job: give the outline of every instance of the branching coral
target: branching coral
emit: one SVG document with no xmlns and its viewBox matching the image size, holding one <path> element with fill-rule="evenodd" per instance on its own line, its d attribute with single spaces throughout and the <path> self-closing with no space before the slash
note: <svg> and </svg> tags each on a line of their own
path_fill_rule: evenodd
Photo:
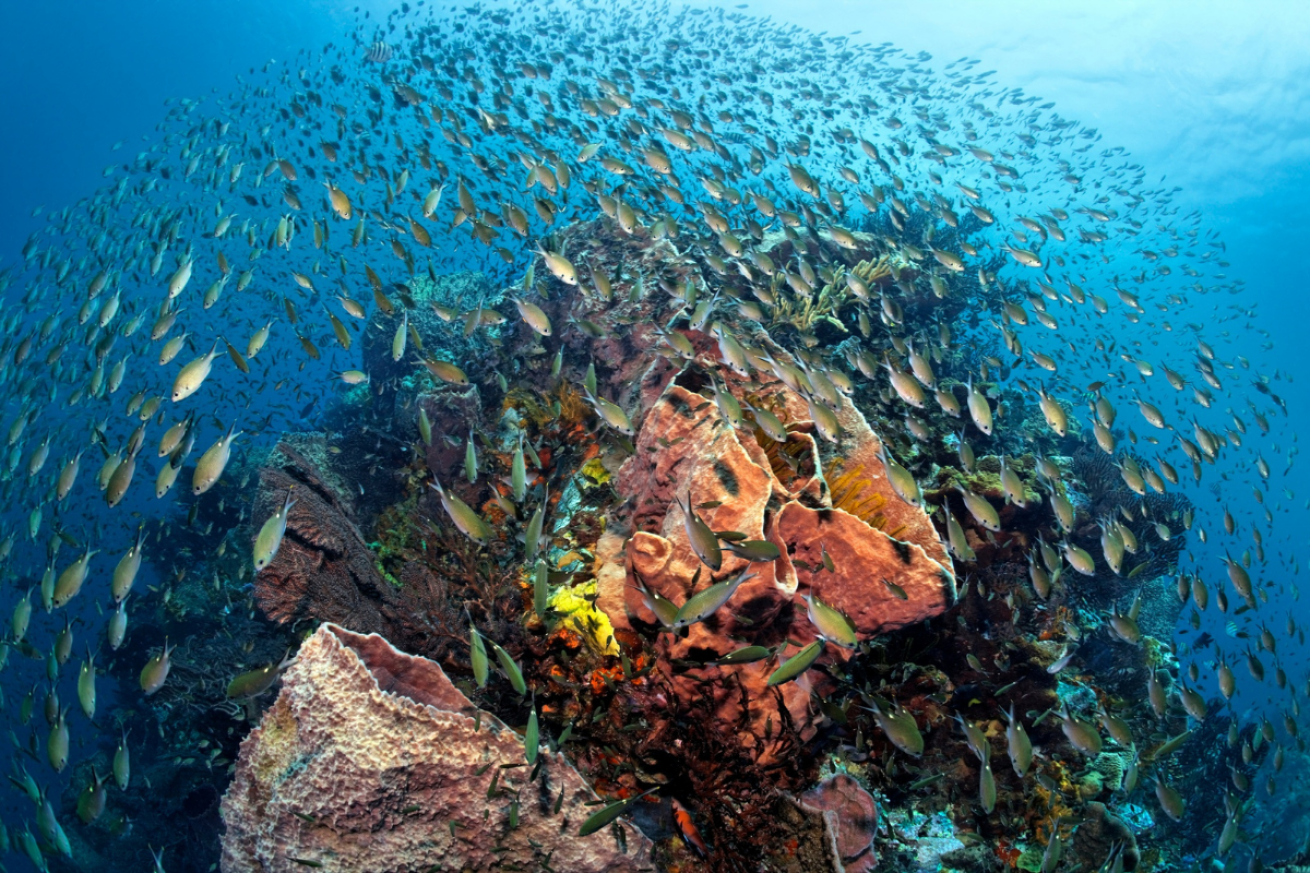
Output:
<svg viewBox="0 0 1310 873">
<path fill-rule="evenodd" d="M 774 275 L 771 289 L 777 301 L 772 311 L 771 326 L 791 325 L 803 334 L 812 331 L 817 324 L 825 321 L 843 332 L 848 330 L 839 318 L 841 310 L 854 299 L 846 281 L 846 268 L 839 266 L 833 271 L 832 282 L 823 286 L 815 295 L 785 291 L 780 273 Z M 873 261 L 863 260 L 849 271 L 869 285 L 892 275 L 892 266 L 887 256 L 883 255 Z"/>
<path fill-rule="evenodd" d="M 878 282 L 893 275 L 893 264 L 887 255 L 881 255 L 873 261 L 862 260 L 849 271 L 868 283 Z"/>
</svg>

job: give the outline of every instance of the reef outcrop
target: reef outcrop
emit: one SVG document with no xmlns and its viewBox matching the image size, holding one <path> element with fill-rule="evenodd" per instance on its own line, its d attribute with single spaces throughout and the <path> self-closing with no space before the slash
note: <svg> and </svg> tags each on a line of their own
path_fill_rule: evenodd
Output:
<svg viewBox="0 0 1310 873">
<path fill-rule="evenodd" d="M 526 765 L 524 739 L 488 712 L 480 712 L 433 661 L 403 654 L 380 636 L 359 634 L 325 623 L 301 647 L 276 701 L 242 745 L 233 782 L 221 805 L 227 830 L 223 842 L 223 871 L 300 871 L 307 866 L 328 871 L 384 873 L 436 869 L 479 871 L 537 868 L 544 861 L 554 870 L 602 873 L 650 869 L 648 839 L 623 820 L 587 837 L 578 836 L 579 826 L 598 808 L 585 805 L 597 798 L 562 754 L 542 747 L 534 767 Z"/>
<path fill-rule="evenodd" d="M 281 553 L 255 580 L 260 604 L 277 621 L 322 620 L 386 638 L 389 660 L 425 655 L 471 690 L 468 624 L 500 650 L 475 696 L 497 742 L 517 743 L 531 698 L 543 730 L 569 734 L 572 762 L 610 800 L 656 786 L 661 800 L 681 803 L 683 844 L 658 843 L 655 864 L 720 869 L 797 845 L 849 873 L 906 860 L 904 847 L 873 844 L 880 812 L 868 790 L 883 791 L 890 823 L 907 795 L 931 813 L 934 837 L 915 850 L 994 870 L 1040 854 L 1056 833 L 1076 864 L 1099 863 L 1114 846 L 1136 861 L 1117 802 L 1122 752 L 1110 747 L 1094 765 L 1061 753 L 1037 760 L 1041 789 L 997 763 L 1008 751 L 1002 712 L 1015 712 L 1040 748 L 1066 748 L 1059 721 L 1031 715 L 1065 707 L 1090 724 L 1099 701 L 1141 725 L 1156 722 L 1135 699 L 1149 669 L 1173 673 L 1154 639 L 1135 646 L 1100 630 L 1093 583 L 1061 568 L 1056 520 L 1042 491 L 1058 489 L 1075 509 L 1071 537 L 1094 549 L 1081 478 L 1067 470 L 1073 438 L 1017 447 L 992 438 L 967 462 L 953 418 L 906 412 L 881 371 L 893 361 L 891 346 L 844 307 L 843 277 L 850 273 L 890 294 L 897 269 L 904 287 L 913 272 L 894 252 L 857 257 L 800 233 L 783 246 L 825 265 L 826 280 L 813 295 L 788 295 L 768 320 L 742 316 L 748 303 L 701 319 L 698 302 L 725 291 L 728 276 L 658 240 L 603 219 L 564 227 L 549 245 L 586 264 L 591 279 L 575 284 L 528 275 L 536 325 L 515 310 L 518 288 L 492 293 L 481 280 L 459 279 L 479 293 L 459 332 L 463 380 L 415 366 L 369 386 L 367 430 L 404 442 L 404 461 L 393 466 L 402 497 L 376 513 L 354 505 L 365 489 L 333 480 L 336 458 L 281 445 L 264 466 L 255 518 L 268 517 L 290 486 L 300 494 Z M 468 825 L 485 846 L 523 831 L 550 852 L 545 823 L 527 820 L 525 768 L 504 769 L 499 806 L 485 799 L 488 775 L 449 793 L 428 771 L 477 772 L 426 751 L 393 764 L 420 796 L 400 803 L 349 800 L 389 819 L 343 818 L 324 848 L 352 853 L 385 830 L 387 852 L 420 851 L 390 830 L 424 814 L 443 826 L 490 813 L 503 822 L 517 796 L 519 828 Z M 275 824 L 239 809 L 308 790 L 255 765 L 301 695 L 295 671 L 238 769 L 240 851 L 275 854 L 284 829 L 303 847 L 314 822 L 274 808 Z M 375 315 L 369 353 L 387 358 L 398 329 L 447 356 L 444 291 L 433 313 Z M 388 698 L 391 672 L 337 628 L 331 665 L 379 687 L 364 696 L 389 712 L 425 698 Z M 828 642 L 808 669 L 771 684 L 780 665 L 820 637 L 809 611 L 815 597 L 850 619 L 855 645 Z M 715 584 L 745 577 L 724 605 L 675 630 L 651 610 L 656 595 L 676 608 Z M 939 393 L 966 402 L 957 345 L 941 341 Z M 625 826 L 630 853 L 551 869 L 622 869 L 643 862 L 649 847 Z M 476 717 L 463 696 L 437 707 L 444 745 Z M 723 560 L 704 560 L 687 531 L 690 511 L 716 534 Z M 983 779 L 957 718 L 992 746 L 991 785 Z M 482 869 L 458 839 L 437 844 L 460 869 Z M 566 790 L 564 814 L 587 801 L 581 778 L 570 768 Z M 974 383 L 985 399 L 1019 419 L 992 386 Z M 425 744 L 431 724 L 415 725 L 398 741 Z M 961 849 L 955 828 L 973 829 L 986 842 Z M 784 279 L 752 280 L 757 293 L 778 294 Z M 669 814 L 640 806 L 634 818 L 648 826 Z M 675 830 L 658 824 L 647 832 L 664 841 Z M 433 478 L 458 502 L 437 500 Z M 1169 734 L 1185 730 L 1175 710 Z M 326 663 L 315 681 L 331 684 Z"/>
<path fill-rule="evenodd" d="M 949 561 L 925 513 L 892 492 L 873 432 L 849 400 L 842 403 L 836 451 L 846 450 L 847 479 L 840 494 L 859 515 L 834 505 L 832 488 L 825 478 L 823 457 L 803 402 L 780 382 L 770 385 L 772 402 L 791 429 L 784 445 L 769 439 L 748 420 L 734 428 L 711 399 L 679 383 L 696 372 L 689 367 L 672 379 L 642 419 L 635 451 L 616 476 L 616 490 L 630 508 L 626 554 L 627 584 L 622 605 L 613 601 L 613 586 L 602 591 L 601 609 L 648 626 L 658 623 L 639 590 L 642 586 L 677 604 L 715 583 L 742 573 L 753 573 L 720 614 L 690 627 L 685 635 L 662 634 L 655 646 L 666 663 L 714 660 L 746 645 L 777 647 L 789 640 L 804 646 L 817 637 L 806 615 L 806 597 L 816 595 L 847 614 L 862 640 L 939 615 L 955 601 L 956 589 Z M 770 692 L 767 682 L 777 660 L 727 668 L 712 665 L 672 671 L 674 692 L 683 700 L 713 696 L 723 726 L 737 726 L 741 741 L 753 747 L 768 733 L 767 725 L 786 718 L 807 740 L 822 716 L 810 702 L 811 690 L 825 683 L 820 671 Z M 710 528 L 777 546 L 777 560 L 752 562 L 727 550 L 717 572 L 703 566 L 688 540 L 682 504 L 694 506 Z M 759 394 L 731 385 L 739 404 L 762 403 Z M 829 645 L 821 663 L 846 660 L 851 652 Z"/>
</svg>

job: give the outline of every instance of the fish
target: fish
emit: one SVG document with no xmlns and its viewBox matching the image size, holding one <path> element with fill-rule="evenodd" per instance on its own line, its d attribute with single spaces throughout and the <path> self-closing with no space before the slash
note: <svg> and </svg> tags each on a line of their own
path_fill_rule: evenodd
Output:
<svg viewBox="0 0 1310 873">
<path fill-rule="evenodd" d="M 513 455 L 511 463 L 511 495 L 515 503 L 522 503 L 526 496 L 527 480 L 524 454 L 523 449 L 523 434 L 520 430 L 519 443 Z M 468 445 L 472 446 L 471 440 Z"/>
<path fill-rule="evenodd" d="M 1160 807 L 1168 817 L 1177 822 L 1182 821 L 1185 810 L 1185 800 L 1178 791 L 1158 778 L 1155 783 L 1155 794 Z"/>
<path fill-rule="evenodd" d="M 438 494 L 443 508 L 459 531 L 479 545 L 484 545 L 493 538 L 494 532 L 488 523 L 457 496 L 444 490 L 437 479 L 428 484 Z"/>
<path fill-rule="evenodd" d="M 773 687 L 795 680 L 805 673 L 823 653 L 826 641 L 821 638 L 807 645 L 790 658 L 783 662 L 771 673 L 766 681 L 767 687 Z"/>
<path fill-rule="evenodd" d="M 595 411 L 598 417 L 610 427 L 627 436 L 634 436 L 636 431 L 626 412 L 619 406 L 603 398 L 586 392 L 584 395 Z"/>
<path fill-rule="evenodd" d="M 544 260 L 549 271 L 560 281 L 568 285 L 578 285 L 576 268 L 562 253 L 550 252 L 540 247 L 537 252 Z"/>
<path fill-rule="evenodd" d="M 781 553 L 776 544 L 765 540 L 750 540 L 732 541 L 724 540 L 720 533 L 720 539 L 724 541 L 722 548 L 741 558 L 750 562 L 770 562 L 778 560 Z"/>
<path fill-rule="evenodd" d="M 139 683 L 142 690 L 147 697 L 151 696 L 159 691 L 165 683 L 171 669 L 171 655 L 175 647 L 165 643 L 161 651 L 149 659 L 140 672 Z"/>
<path fill-rule="evenodd" d="M 226 434 L 218 439 L 197 461 L 192 480 L 192 493 L 196 495 L 205 493 L 219 481 L 230 459 L 233 441 L 243 433 L 235 430 L 235 421 L 229 428 Z"/>
<path fill-rule="evenodd" d="M 754 663 L 772 657 L 776 652 L 772 649 L 757 645 L 753 645 L 739 648 L 710 662 L 720 666 L 736 664 Z"/>
<path fill-rule="evenodd" d="M 971 375 L 967 384 L 967 404 L 972 420 L 977 428 L 985 435 L 990 436 L 993 430 L 993 413 L 986 397 L 973 386 Z"/>
<path fill-rule="evenodd" d="M 76 807 L 78 818 L 86 825 L 92 824 L 99 819 L 105 810 L 107 802 L 107 793 L 104 786 L 108 780 L 108 775 L 102 777 L 93 766 L 91 780 L 83 791 L 79 794 Z"/>
<path fill-rule="evenodd" d="M 526 560 L 531 563 L 535 561 L 537 553 L 540 547 L 545 511 L 549 501 L 549 491 L 531 515 L 524 531 L 524 540 L 527 551 Z"/>
<path fill-rule="evenodd" d="M 169 427 L 160 438 L 159 457 L 168 457 L 182 443 L 182 439 L 195 423 L 193 416 L 187 416 Z"/>
<path fill-rule="evenodd" d="M 901 500 L 913 506 L 920 506 L 923 501 L 922 492 L 916 480 L 910 472 L 890 458 L 886 451 L 886 447 L 883 443 L 879 448 L 879 456 L 887 473 L 887 477 L 894 491 Z"/>
<path fill-rule="evenodd" d="M 250 699 L 265 693 L 276 681 L 281 674 L 293 661 L 290 651 L 281 660 L 263 667 L 250 670 L 237 675 L 227 685 L 225 692 L 227 699 Z"/>
<path fill-rule="evenodd" d="M 77 685 L 77 694 L 81 710 L 88 720 L 94 720 L 96 709 L 96 675 L 94 659 L 94 654 L 88 649 L 87 658 L 79 670 Z"/>
<path fill-rule="evenodd" d="M 253 551 L 253 565 L 256 573 L 260 572 L 272 562 L 280 547 L 286 531 L 289 512 L 296 502 L 292 497 L 292 493 L 289 489 L 282 505 L 262 525 L 257 535 Z"/>
<path fill-rule="evenodd" d="M 552 327 L 549 317 L 538 305 L 520 298 L 511 298 L 518 310 L 523 321 L 536 333 L 544 337 L 552 337 Z"/>
<path fill-rule="evenodd" d="M 87 549 L 79 558 L 68 565 L 59 575 L 55 583 L 53 597 L 53 605 L 57 608 L 67 605 L 81 590 L 87 577 L 91 559 L 98 551 Z M 14 637 L 20 640 L 23 635 L 19 633 L 19 621 L 15 616 L 14 627 Z M 24 621 L 23 626 L 24 631 L 26 626 Z M 24 599 L 24 603 L 31 602 Z"/>
<path fill-rule="evenodd" d="M 858 646 L 858 636 L 854 624 L 846 614 L 820 600 L 817 595 L 803 595 L 807 605 L 807 616 L 821 638 L 842 648 L 853 649 Z"/>
<path fill-rule="evenodd" d="M 675 798 L 671 798 L 670 802 L 677 831 L 679 835 L 683 840 L 700 858 L 708 858 L 709 850 L 695 825 L 690 813 L 683 804 Z"/>
<path fill-rule="evenodd" d="M 218 342 L 216 339 L 210 351 L 185 365 L 175 378 L 172 389 L 171 398 L 174 403 L 180 402 L 198 391 L 210 374 L 213 362 L 218 354 Z"/>
<path fill-rule="evenodd" d="M 1088 756 L 1094 756 L 1100 753 L 1102 748 L 1102 740 L 1094 726 L 1071 716 L 1065 708 L 1060 715 L 1062 731 L 1072 746 L 1080 752 Z"/>
<path fill-rule="evenodd" d="M 957 485 L 956 490 L 962 497 L 966 508 L 977 523 L 988 530 L 996 532 L 1001 530 L 1000 517 L 996 510 L 986 498 L 975 494 Z"/>
<path fill-rule="evenodd" d="M 527 725 L 525 730 L 524 737 L 525 761 L 530 766 L 535 765 L 540 751 L 540 735 L 535 702 L 530 711 Z"/>
<path fill-rule="evenodd" d="M 526 681 L 521 669 L 509 653 L 500 646 L 494 642 L 489 641 L 503 672 L 514 690 L 521 696 L 525 696 L 527 692 Z"/>
<path fill-rule="evenodd" d="M 1021 722 L 1015 714 L 1013 703 L 1005 714 L 1007 718 L 1006 733 L 1008 754 L 1016 775 L 1021 779 L 1026 775 L 1033 762 L 1033 746 Z"/>
<path fill-rule="evenodd" d="M 534 611 L 540 618 L 545 619 L 548 609 L 549 593 L 548 574 L 549 568 L 544 559 L 538 558 L 532 573 Z"/>
<path fill-rule="evenodd" d="M 484 688 L 489 678 L 489 663 L 484 639 L 475 627 L 470 626 L 470 660 L 476 683 L 479 688 Z"/>
<path fill-rule="evenodd" d="M 714 532 L 699 516 L 692 508 L 689 492 L 685 504 L 675 496 L 674 500 L 683 513 L 685 532 L 693 550 L 702 563 L 713 571 L 718 571 L 722 565 L 722 550 L 719 544 L 719 539 Z"/>
<path fill-rule="evenodd" d="M 468 377 L 462 369 L 455 365 L 438 359 L 424 358 L 422 362 L 432 376 L 439 381 L 457 385 L 466 385 L 470 383 Z"/>
<path fill-rule="evenodd" d="M 637 579 L 636 586 L 645 606 L 655 615 L 657 619 L 665 628 L 674 629 L 674 623 L 677 619 L 680 607 L 657 592 L 649 589 L 641 581 Z"/>
<path fill-rule="evenodd" d="M 728 602 L 735 594 L 740 585 L 758 574 L 744 570 L 734 578 L 718 582 L 690 597 L 678 610 L 670 627 L 674 631 L 705 620 Z"/>
<path fill-rule="evenodd" d="M 1272 535 L 1294 497 L 1272 481 L 1296 473 L 1290 373 L 1263 370 L 1255 308 L 1228 274 L 1222 241 L 1096 132 L 958 62 L 948 65 L 856 40 L 778 27 L 747 12 L 542 7 L 520 17 L 477 6 L 428 19 L 430 5 L 358 22 L 351 40 L 243 76 L 230 93 L 172 102 L 134 159 L 116 156 L 102 186 L 66 209 L 49 209 L 0 275 L 8 299 L 0 373 L 9 397 L 0 559 L 15 580 L 9 649 L 38 656 L 56 673 L 83 624 L 32 622 L 33 604 L 70 610 L 115 556 L 110 610 L 81 616 L 116 649 L 125 644 L 128 596 L 158 598 L 133 642 L 152 649 L 193 604 L 182 592 L 217 571 L 215 610 L 237 611 L 284 540 L 292 494 L 267 519 L 249 518 L 263 455 L 286 430 L 333 432 L 319 471 L 343 489 L 386 570 L 402 537 L 407 562 L 436 554 L 428 518 L 403 532 L 377 518 L 388 472 L 409 498 L 426 491 L 414 470 L 429 466 L 449 484 L 460 463 L 441 469 L 448 433 L 477 421 L 465 448 L 468 505 L 435 483 L 445 513 L 475 548 L 479 568 L 532 581 L 532 611 L 547 615 L 555 564 L 579 528 L 574 507 L 610 499 L 603 485 L 579 498 L 577 449 L 590 438 L 608 463 L 673 447 L 640 437 L 653 401 L 668 383 L 701 392 L 719 413 L 688 445 L 736 438 L 775 488 L 766 519 L 784 502 L 810 503 L 826 469 L 874 429 L 892 491 L 939 525 L 955 562 L 1000 564 L 1015 584 L 974 586 L 1024 634 L 1087 586 L 1144 582 L 1169 565 L 1199 614 L 1221 608 L 1233 631 L 1210 640 L 1221 695 L 1237 695 L 1236 658 L 1286 706 L 1290 640 L 1268 646 L 1257 623 L 1294 600 L 1296 560 Z M 681 478 L 655 486 L 677 495 L 690 548 L 703 566 L 782 560 L 781 543 L 711 528 L 737 525 L 738 495 L 714 490 L 694 505 Z M 761 633 L 755 614 L 712 578 L 682 608 L 630 581 L 665 630 L 720 614 L 725 625 Z M 1209 717 L 1199 676 L 1149 677 L 1148 698 L 1159 716 Z M 851 622 L 812 589 L 806 606 L 820 639 L 801 654 L 858 646 Z M 822 548 L 792 563 L 836 602 L 854 562 Z M 1087 614 L 1113 646 L 1143 643 L 1137 607 Z M 1111 463 L 1104 507 L 1078 469 L 1084 449 Z M 870 579 L 873 600 L 910 601 L 902 577 Z M 1229 586 L 1216 586 L 1196 541 L 1223 551 Z M 489 672 L 485 641 L 474 631 L 469 655 L 480 688 Z M 904 545 L 895 507 L 868 521 Z M 780 657 L 776 639 L 717 659 Z M 191 451 L 214 421 L 228 431 L 196 460 Z M 163 581 L 148 595 L 136 586 L 145 559 Z M 806 672 L 799 654 L 771 670 L 791 681 Z M 635 509 L 652 534 L 671 506 Z M 996 783 L 984 765 L 978 800 L 990 812 Z M 1136 433 L 1115 411 L 1127 402 L 1150 427 Z M 254 530 L 253 571 L 231 547 Z M 1075 646 L 1077 632 L 1052 622 L 1051 645 Z M 133 490 L 135 475 L 154 476 L 155 501 Z M 487 289 L 440 274 L 480 270 Z M 952 446 L 941 424 L 975 428 Z M 1050 670 L 1068 680 L 1069 648 Z M 925 547 L 951 570 L 929 531 Z M 174 487 L 192 463 L 191 491 Z M 1073 456 L 1051 475 L 1042 461 Z M 654 370 L 638 358 L 658 345 Z"/>
<path fill-rule="evenodd" d="M 127 627 L 126 598 L 118 603 L 118 608 L 110 614 L 106 629 L 107 640 L 110 646 L 111 651 L 117 651 L 122 645 L 125 640 Z"/>
<path fill-rule="evenodd" d="M 629 798 L 610 803 L 584 820 L 578 831 L 578 837 L 586 837 L 604 828 L 626 813 L 636 803 L 659 788 L 655 786 Z"/>
<path fill-rule="evenodd" d="M 875 698 L 870 700 L 871 704 L 867 709 L 874 714 L 875 721 L 895 747 L 906 754 L 916 758 L 921 757 L 924 750 L 924 739 L 911 712 Z"/>
</svg>

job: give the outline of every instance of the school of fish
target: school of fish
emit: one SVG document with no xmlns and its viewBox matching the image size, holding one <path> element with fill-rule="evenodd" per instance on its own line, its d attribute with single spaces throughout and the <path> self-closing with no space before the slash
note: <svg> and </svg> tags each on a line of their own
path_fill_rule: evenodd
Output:
<svg viewBox="0 0 1310 873">
<path fill-rule="evenodd" d="M 779 379 L 806 399 L 818 434 L 836 440 L 842 403 L 876 408 L 888 478 L 903 501 L 923 505 L 933 444 L 943 434 L 966 472 L 984 455 L 999 455 L 1004 504 L 956 484 L 928 508 L 962 580 L 976 555 L 960 522 L 1001 536 L 1005 504 L 1048 511 L 1055 522 L 1029 551 L 1037 605 L 1075 576 L 1131 579 L 1149 551 L 1120 516 L 1098 519 L 1099 545 L 1074 539 L 1076 510 L 1061 482 L 1067 468 L 1039 455 L 1036 478 L 1020 479 L 1014 458 L 1039 441 L 1105 453 L 1133 494 L 1189 493 L 1196 508 L 1180 518 L 1151 518 L 1158 543 L 1188 536 L 1186 554 L 1172 570 L 1188 626 L 1174 646 L 1187 678 L 1176 688 L 1142 688 L 1157 713 L 1199 726 L 1216 697 L 1257 729 L 1230 751 L 1250 761 L 1264 743 L 1276 749 L 1257 784 L 1236 772 L 1213 857 L 1227 857 L 1240 837 L 1257 860 L 1260 840 L 1240 825 L 1262 799 L 1295 789 L 1279 780 L 1284 751 L 1299 750 L 1300 698 L 1310 694 L 1293 540 L 1274 523 L 1297 497 L 1283 485 L 1300 450 L 1286 423 L 1289 374 L 1263 370 L 1257 355 L 1271 346 L 1241 282 L 1227 275 L 1223 240 L 1120 148 L 964 58 L 939 66 L 893 46 L 770 24 L 741 10 L 535 2 L 509 8 L 404 6 L 381 23 L 361 18 L 347 40 L 253 70 L 231 94 L 176 100 L 136 155 L 105 168 L 106 184 L 79 202 L 56 210 L 0 272 L 0 381 L 4 386 L 0 548 L 12 617 L 0 661 L 17 651 L 45 663 L 39 688 L 5 704 L 15 756 L 11 781 L 32 804 L 25 822 L 0 831 L 40 869 L 73 849 L 52 800 L 75 749 L 69 722 L 84 717 L 112 754 L 112 769 L 75 788 L 79 821 L 90 826 L 129 780 L 129 736 L 97 720 L 97 676 L 132 633 L 131 616 L 205 560 L 177 543 L 188 525 L 212 549 L 249 550 L 240 579 L 222 580 L 234 609 L 248 609 L 248 583 L 275 558 L 298 496 L 291 490 L 269 518 L 238 517 L 250 538 L 198 524 L 196 508 L 244 452 L 289 430 L 310 430 L 321 407 L 347 390 L 396 391 L 363 368 L 360 339 L 370 319 L 388 319 L 392 357 L 412 378 L 502 391 L 513 382 L 514 361 L 483 369 L 424 343 L 412 326 L 408 282 L 456 270 L 482 270 L 506 295 L 435 308 L 470 337 L 517 318 L 552 352 L 562 332 L 623 329 L 549 318 L 540 303 L 552 284 L 608 299 L 618 284 L 686 299 L 682 319 L 664 327 L 669 357 L 691 360 L 687 330 L 715 336 L 725 366 L 706 391 L 727 418 L 785 440 L 787 424 L 719 389 L 725 377 Z M 601 216 L 629 234 L 664 241 L 719 281 L 715 290 L 668 286 L 653 276 L 609 275 L 557 246 L 556 231 Z M 795 653 L 750 646 L 720 663 L 776 659 L 770 685 L 797 680 L 827 647 L 859 648 L 850 619 L 813 596 L 806 605 L 821 639 Z M 520 438 L 509 479 L 511 508 L 522 511 L 536 611 L 544 616 L 549 585 L 541 524 L 548 495 L 528 489 L 537 448 Z M 1171 750 L 1105 707 L 1053 713 L 1073 749 L 1092 757 L 1108 743 L 1163 759 Z M 728 552 L 754 562 L 776 560 L 777 547 L 714 532 L 680 495 L 688 539 L 709 573 Z M 645 593 L 668 634 L 705 620 L 732 600 L 745 572 L 675 604 Z M 921 729 L 901 705 L 870 693 L 864 709 L 904 756 L 923 753 Z M 1032 716 L 995 694 L 1014 774 L 1033 785 Z M 494 659 L 520 696 L 529 690 L 511 654 L 473 627 L 468 642 L 476 684 L 486 686 Z M 599 434 L 632 437 L 640 423 L 590 377 L 583 388 Z M 161 636 L 128 672 L 146 698 L 167 685 L 177 643 Z M 225 665 L 230 699 L 253 699 L 273 687 L 291 657 L 265 665 Z M 496 535 L 481 515 L 435 478 L 430 484 L 451 524 L 478 544 Z M 959 720 L 979 764 L 979 805 L 990 814 L 998 792 L 987 738 Z M 1138 646 L 1140 597 L 1103 615 L 1104 634 Z M 1181 820 L 1188 801 L 1137 757 L 1161 815 Z M 765 240 L 825 239 L 822 259 L 772 260 Z M 756 326 L 787 336 L 796 364 L 774 359 L 751 335 Z M 600 830 L 641 798 L 607 806 L 582 832 Z M 891 279 L 868 281 L 852 265 L 882 258 Z M 1048 433 L 1018 432 L 1025 407 L 1038 411 Z M 395 435 L 410 443 L 432 442 L 426 411 L 415 432 Z M 1041 870 L 1060 869 L 1058 836 L 1044 853 Z M 47 722 L 39 739 L 31 711 L 43 695 Z M 471 482 L 481 469 L 470 434 L 466 469 Z M 87 656 L 68 672 L 75 630 Z M 535 760 L 538 720 L 532 709 L 528 764 Z M 808 319 L 825 287 L 837 302 Z"/>
</svg>

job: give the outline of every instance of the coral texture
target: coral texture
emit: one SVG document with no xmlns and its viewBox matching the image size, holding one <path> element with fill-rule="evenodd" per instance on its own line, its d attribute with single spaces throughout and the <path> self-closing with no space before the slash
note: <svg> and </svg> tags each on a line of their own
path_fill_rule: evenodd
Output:
<svg viewBox="0 0 1310 873">
<path fill-rule="evenodd" d="M 827 779 L 800 797 L 803 809 L 821 814 L 846 873 L 865 873 L 874 869 L 878 858 L 872 847 L 878 824 L 878 809 L 873 797 L 853 778 L 845 774 L 837 774 Z"/>
<path fill-rule="evenodd" d="M 310 459 L 284 441 L 278 444 L 259 474 L 259 494 L 255 502 L 255 518 L 265 518 L 280 506 L 288 489 L 294 492 L 295 502 L 288 516 L 286 533 L 275 559 L 255 578 L 255 597 L 263 610 L 273 621 L 286 622 L 309 619 L 334 622 L 363 633 L 377 632 L 398 639 L 379 608 L 389 589 L 374 565 L 373 558 L 353 521 L 341 489 L 331 487 Z"/>
<path fill-rule="evenodd" d="M 652 625 L 656 620 L 638 592 L 639 583 L 678 604 L 714 583 L 748 570 L 755 574 L 716 615 L 691 626 L 684 636 L 662 635 L 657 646 L 668 661 L 709 661 L 749 643 L 774 647 L 789 639 L 803 644 L 815 638 L 802 596 L 816 593 L 848 614 L 862 640 L 942 613 L 954 600 L 956 582 L 925 513 L 895 496 L 883 500 L 900 533 L 923 541 L 896 539 L 858 517 L 826 505 L 816 444 L 804 428 L 813 422 L 798 422 L 799 454 L 812 456 L 813 473 L 783 484 L 749 426 L 733 428 L 712 401 L 673 380 L 646 415 L 637 438 L 637 452 L 620 469 L 615 488 L 631 502 L 630 536 L 625 553 L 629 578 L 622 605 L 615 602 L 613 584 L 601 588 L 601 607 L 614 616 L 624 609 L 636 620 Z M 673 671 L 675 694 L 685 700 L 713 696 L 720 722 L 739 731 L 744 745 L 755 746 L 783 714 L 807 738 L 821 717 L 810 705 L 810 690 L 823 674 L 813 673 L 770 694 L 766 683 L 776 663 L 767 661 L 725 668 L 712 665 Z M 782 553 L 777 561 L 751 563 L 725 550 L 721 569 L 710 573 L 691 548 L 679 500 L 707 507 L 699 513 L 712 530 L 738 532 L 749 539 L 772 541 Z M 876 439 L 850 404 L 843 404 L 845 449 L 890 493 L 881 463 L 868 445 Z M 847 651 L 830 646 L 824 662 L 847 657 Z M 824 572 L 822 554 L 826 548 L 836 572 Z M 788 397 L 788 390 L 778 382 L 775 396 Z M 906 596 L 902 600 L 888 583 L 898 586 Z"/>
<path fill-rule="evenodd" d="M 294 665 L 286 672 L 280 696 L 242 746 L 235 776 L 221 806 L 226 829 L 221 868 L 228 873 L 298 871 L 310 866 L 328 871 L 384 873 L 436 869 L 473 871 L 540 868 L 544 862 L 559 871 L 610 873 L 648 869 L 650 842 L 631 825 L 621 821 L 585 838 L 577 835 L 580 824 L 598 808 L 584 805 L 597 798 L 562 755 L 542 748 L 536 769 L 525 766 L 524 740 L 489 713 L 479 713 L 435 662 L 401 653 L 378 635 L 358 635 L 327 623 L 303 644 Z"/>
</svg>

